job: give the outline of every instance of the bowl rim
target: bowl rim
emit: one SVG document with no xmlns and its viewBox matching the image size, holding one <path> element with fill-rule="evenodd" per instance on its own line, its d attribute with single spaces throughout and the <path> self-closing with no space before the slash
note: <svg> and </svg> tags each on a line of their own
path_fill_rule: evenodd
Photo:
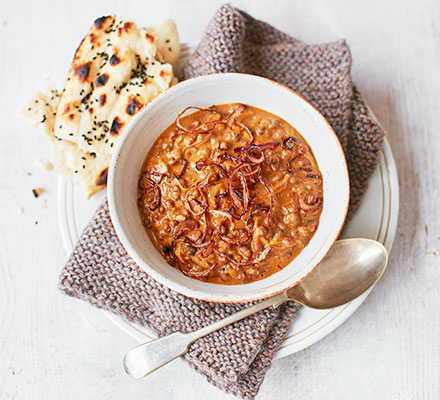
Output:
<svg viewBox="0 0 440 400">
<path fill-rule="evenodd" d="M 340 235 L 347 217 L 350 200 L 350 182 L 347 162 L 344 151 L 338 137 L 330 124 L 317 108 L 297 92 L 282 84 L 266 77 L 246 73 L 232 72 L 216 73 L 190 78 L 180 82 L 168 88 L 159 94 L 142 109 L 137 114 L 128 124 L 122 134 L 115 149 L 108 171 L 108 186 L 107 191 L 109 210 L 112 223 L 119 240 L 128 254 L 147 275 L 164 286 L 184 296 L 205 301 L 228 303 L 237 303 L 260 300 L 281 293 L 298 284 L 308 276 L 322 261 L 327 255 Z M 333 136 L 342 156 L 343 164 L 343 173 L 346 190 L 344 197 L 345 203 L 344 211 L 339 228 L 323 256 L 306 273 L 290 284 L 279 287 L 283 282 L 272 285 L 277 290 L 262 293 L 252 296 L 242 296 L 235 298 L 229 294 L 227 298 L 219 298 L 218 294 L 206 293 L 201 294 L 199 290 L 193 289 L 167 278 L 155 270 L 143 260 L 129 240 L 120 221 L 114 196 L 115 190 L 114 177 L 121 151 L 128 137 L 140 119 L 145 117 L 151 107 L 151 103 L 155 104 L 161 98 L 184 85 L 190 85 L 195 82 L 219 76 L 233 76 L 244 76 L 259 80 L 264 80 L 296 96 L 314 110 L 316 114 L 325 124 Z"/>
</svg>

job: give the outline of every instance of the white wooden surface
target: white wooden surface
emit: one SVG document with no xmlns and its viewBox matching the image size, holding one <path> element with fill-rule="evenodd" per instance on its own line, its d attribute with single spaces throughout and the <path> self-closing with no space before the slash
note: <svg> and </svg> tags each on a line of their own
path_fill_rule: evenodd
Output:
<svg viewBox="0 0 440 400">
<path fill-rule="evenodd" d="M 440 2 L 436 1 L 320 1 L 242 0 L 231 3 L 291 34 L 313 43 L 343 37 L 349 41 L 353 56 L 353 74 L 359 87 L 386 130 L 397 161 L 401 188 L 401 210 L 398 232 L 387 273 L 361 308 L 339 329 L 317 344 L 299 353 L 275 362 L 261 389 L 259 399 L 287 398 L 328 399 L 438 399 L 440 395 L 440 266 L 440 227 L 439 196 L 440 140 L 438 117 L 440 106 L 440 23 Z M 231 398 L 213 387 L 179 360 L 141 381 L 130 381 L 121 368 L 122 355 L 135 342 L 118 329 L 99 311 L 85 303 L 67 297 L 57 290 L 58 275 L 66 258 L 58 229 L 56 209 L 56 173 L 40 169 L 38 159 L 49 159 L 48 150 L 42 136 L 15 117 L 15 111 L 33 93 L 49 84 L 61 87 L 75 48 L 96 17 L 113 12 L 146 26 L 169 16 L 176 20 L 183 41 L 193 41 L 200 37 L 209 18 L 223 1 L 182 1 L 174 0 L 148 1 L 41 1 L 27 2 L 0 0 L 0 373 L 0 399 L 221 399 Z M 33 197 L 31 188 L 42 186 L 47 190 L 38 200 Z"/>
</svg>

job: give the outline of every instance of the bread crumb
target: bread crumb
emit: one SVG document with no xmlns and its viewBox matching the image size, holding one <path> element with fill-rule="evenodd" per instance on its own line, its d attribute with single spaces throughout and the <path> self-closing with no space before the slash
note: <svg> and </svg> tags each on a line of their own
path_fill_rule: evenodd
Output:
<svg viewBox="0 0 440 400">
<path fill-rule="evenodd" d="M 37 189 L 32 189 L 32 192 L 35 198 L 38 198 L 44 191 L 44 189 L 42 188 L 35 188 Z"/>
</svg>

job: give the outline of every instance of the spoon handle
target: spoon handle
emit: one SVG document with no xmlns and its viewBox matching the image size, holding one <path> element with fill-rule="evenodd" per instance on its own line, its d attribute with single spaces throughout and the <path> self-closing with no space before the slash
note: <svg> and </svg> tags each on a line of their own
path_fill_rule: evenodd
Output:
<svg viewBox="0 0 440 400">
<path fill-rule="evenodd" d="M 127 374 L 131 377 L 137 379 L 141 378 L 151 373 L 187 352 L 189 347 L 194 341 L 230 324 L 231 324 L 257 312 L 272 306 L 276 308 L 289 299 L 284 291 L 276 296 L 271 297 L 220 320 L 198 330 L 190 333 L 175 332 L 171 334 L 135 347 L 128 351 L 124 358 L 124 368 Z"/>
<path fill-rule="evenodd" d="M 283 292 L 279 294 L 266 299 L 258 303 L 247 308 L 245 308 L 229 316 L 208 325 L 192 333 L 195 337 L 194 340 L 198 339 L 215 331 L 240 320 L 253 314 L 270 307 L 276 308 L 288 300 L 286 292 Z"/>
<path fill-rule="evenodd" d="M 186 353 L 189 346 L 193 342 L 191 335 L 179 332 L 175 332 L 171 334 L 135 347 L 129 350 L 126 354 L 123 362 L 126 373 L 131 377 L 137 379 L 141 378 L 153 372 L 178 357 Z"/>
</svg>

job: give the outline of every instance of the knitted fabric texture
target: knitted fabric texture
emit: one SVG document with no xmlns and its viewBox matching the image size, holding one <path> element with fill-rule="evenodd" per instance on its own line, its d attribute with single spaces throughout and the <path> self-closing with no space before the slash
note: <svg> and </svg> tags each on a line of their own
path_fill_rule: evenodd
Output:
<svg viewBox="0 0 440 400">
<path fill-rule="evenodd" d="M 271 78 L 299 92 L 322 112 L 338 135 L 347 157 L 351 182 L 351 194 L 350 215 L 354 212 L 367 185 L 368 179 L 375 167 L 383 135 L 352 83 L 350 75 L 351 57 L 345 41 L 312 46 L 302 43 L 226 4 L 217 11 L 197 49 L 183 69 L 183 78 L 219 72 L 245 72 Z M 99 208 L 83 233 L 61 274 L 60 287 L 67 294 L 87 301 L 98 307 L 109 310 L 131 321 L 150 327 L 160 336 L 176 331 L 192 331 L 246 307 L 251 304 L 224 304 L 199 301 L 185 297 L 159 284 L 144 273 L 128 255 L 118 239 L 111 222 L 106 200 Z M 290 302 L 276 309 L 267 309 L 196 341 L 184 357 L 193 367 L 217 387 L 247 399 L 255 398 L 275 352 L 282 342 L 295 315 L 297 306 Z"/>
<path fill-rule="evenodd" d="M 186 79 L 201 75 L 223 72 L 240 72 L 263 76 L 278 82 L 298 92 L 321 112 L 333 128 L 339 139 L 345 153 L 349 171 L 351 189 L 349 213 L 349 219 L 359 206 L 361 198 L 367 187 L 368 181 L 376 166 L 384 134 L 354 85 L 350 74 L 351 64 L 351 56 L 347 44 L 342 40 L 333 43 L 314 45 L 309 45 L 297 40 L 229 5 L 225 5 L 217 11 L 196 51 L 184 67 L 182 76 Z"/>
</svg>

